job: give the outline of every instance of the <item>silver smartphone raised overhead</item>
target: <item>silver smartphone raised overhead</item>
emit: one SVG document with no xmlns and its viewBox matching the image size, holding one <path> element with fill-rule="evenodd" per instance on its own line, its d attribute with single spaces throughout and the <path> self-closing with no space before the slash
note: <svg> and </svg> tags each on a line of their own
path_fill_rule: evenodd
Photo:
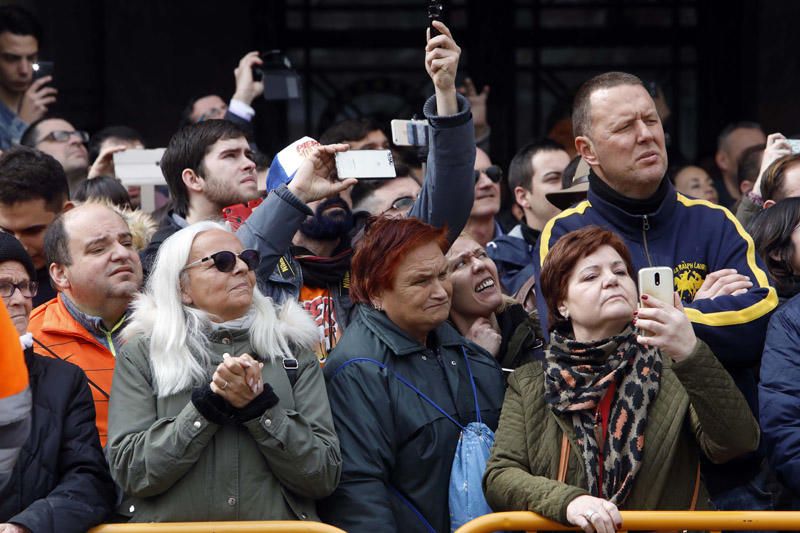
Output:
<svg viewBox="0 0 800 533">
<path fill-rule="evenodd" d="M 397 146 L 427 146 L 429 143 L 429 125 L 427 120 L 405 120 L 395 119 L 391 121 L 392 141 Z"/>
<path fill-rule="evenodd" d="M 351 151 L 337 153 L 335 157 L 337 172 L 339 179 L 355 178 L 360 179 L 393 178 L 396 177 L 396 171 L 394 165 L 392 154 L 390 150 L 349 150 Z"/>
<path fill-rule="evenodd" d="M 638 270 L 638 280 L 640 299 L 642 295 L 646 294 L 651 297 L 655 298 L 670 306 L 674 305 L 673 292 L 673 282 L 672 269 L 669 267 L 649 267 Z"/>
</svg>

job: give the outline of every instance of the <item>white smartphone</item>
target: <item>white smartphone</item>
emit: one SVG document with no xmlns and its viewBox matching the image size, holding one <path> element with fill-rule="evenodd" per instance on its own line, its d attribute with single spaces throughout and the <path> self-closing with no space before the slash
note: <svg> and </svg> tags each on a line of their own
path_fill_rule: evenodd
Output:
<svg viewBox="0 0 800 533">
<path fill-rule="evenodd" d="M 429 129 L 427 120 L 407 120 L 395 119 L 390 122 L 393 142 L 396 146 L 427 146 L 429 143 Z"/>
<path fill-rule="evenodd" d="M 156 149 L 131 149 L 114 153 L 113 158 L 116 177 L 126 186 L 147 185 L 167 185 L 160 167 L 160 161 L 165 151 L 165 147 Z"/>
<path fill-rule="evenodd" d="M 673 291 L 674 293 L 672 269 L 669 267 L 650 267 L 640 269 L 638 273 L 638 280 L 640 299 L 642 295 L 646 294 L 651 297 L 655 298 L 671 306 L 674 306 Z"/>
<path fill-rule="evenodd" d="M 391 178 L 396 177 L 396 170 L 394 166 L 393 157 L 390 150 L 349 150 L 351 151 L 337 153 L 335 157 L 337 172 L 339 179 L 355 178 L 360 179 Z"/>
</svg>

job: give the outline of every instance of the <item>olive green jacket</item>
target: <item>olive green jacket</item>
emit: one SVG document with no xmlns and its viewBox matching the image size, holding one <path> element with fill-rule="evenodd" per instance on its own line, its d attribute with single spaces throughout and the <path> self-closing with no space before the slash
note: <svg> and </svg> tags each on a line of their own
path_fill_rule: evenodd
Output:
<svg viewBox="0 0 800 533">
<path fill-rule="evenodd" d="M 665 357 L 659 393 L 648 412 L 643 461 L 634 485 L 623 508 L 635 510 L 686 510 L 690 507 L 701 451 L 714 463 L 723 463 L 757 448 L 759 440 L 759 428 L 745 400 L 729 375 L 702 341 L 698 341 L 692 356 L 678 364 Z M 542 364 L 536 360 L 519 368 L 510 376 L 495 442 L 483 480 L 487 501 L 495 511 L 529 510 L 566 524 L 566 507 L 576 497 L 587 494 L 585 468 L 580 448 L 576 442 L 571 417 L 557 416 L 544 401 L 544 374 Z M 557 482 L 562 436 L 566 432 L 571 446 L 565 483 Z M 705 489 L 701 486 L 697 509 L 710 508 Z"/>
<path fill-rule="evenodd" d="M 300 364 L 294 389 L 280 361 L 264 360 L 263 380 L 272 386 L 280 401 L 258 417 L 241 424 L 218 425 L 204 418 L 191 401 L 191 390 L 160 398 L 156 395 L 149 355 L 149 339 L 137 336 L 126 344 L 116 362 L 111 396 L 107 453 L 112 476 L 129 498 L 123 511 L 132 511 L 132 522 L 244 520 L 318 520 L 314 501 L 330 494 L 338 484 L 341 468 L 341 455 L 330 412 L 323 375 L 315 355 L 309 351 L 295 355 Z M 214 369 L 222 360 L 222 354 L 227 352 L 234 356 L 253 352 L 246 330 L 221 330 L 211 336 L 212 362 Z"/>
</svg>

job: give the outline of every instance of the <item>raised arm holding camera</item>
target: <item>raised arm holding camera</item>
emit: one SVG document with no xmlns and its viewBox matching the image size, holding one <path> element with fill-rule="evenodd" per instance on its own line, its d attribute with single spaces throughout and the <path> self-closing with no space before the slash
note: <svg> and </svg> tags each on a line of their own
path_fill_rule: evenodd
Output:
<svg viewBox="0 0 800 533">
<path fill-rule="evenodd" d="M 316 318 L 321 332 L 325 332 L 318 349 L 318 355 L 322 361 L 334 346 L 349 321 L 353 305 L 349 297 L 352 215 L 349 204 L 338 195 L 345 187 L 328 189 L 328 193 L 311 198 L 300 198 L 295 189 L 302 174 L 299 170 L 290 185 L 278 187 L 240 228 L 237 234 L 246 246 L 261 251 L 262 262 L 257 271 L 262 290 L 278 301 L 293 298 L 299 299 Z M 408 215 L 435 226 L 448 228 L 448 242 L 452 243 L 466 224 L 473 200 L 474 133 L 468 100 L 456 92 L 455 81 L 460 51 L 447 27 L 439 21 L 433 23 L 441 34 L 427 41 L 425 61 L 426 69 L 434 84 L 435 95 L 427 100 L 423 110 L 430 125 L 430 146 L 425 180 L 421 191 Z M 270 203 L 282 207 L 280 212 L 266 205 Z M 309 203 L 323 198 L 328 199 L 315 205 Z"/>
</svg>

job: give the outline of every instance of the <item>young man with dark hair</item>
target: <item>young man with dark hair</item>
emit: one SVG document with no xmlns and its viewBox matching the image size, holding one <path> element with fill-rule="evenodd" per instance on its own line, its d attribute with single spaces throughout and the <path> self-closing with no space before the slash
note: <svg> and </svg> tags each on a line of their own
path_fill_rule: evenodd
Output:
<svg viewBox="0 0 800 533">
<path fill-rule="evenodd" d="M 227 120 L 212 119 L 186 126 L 173 135 L 161 160 L 161 170 L 169 186 L 174 208 L 168 212 L 147 248 L 141 252 L 142 264 L 147 274 L 163 241 L 182 228 L 197 221 L 221 218 L 223 208 L 235 204 L 247 203 L 260 197 L 252 152 L 242 129 Z M 280 288 L 286 284 L 292 285 L 287 258 L 276 272 L 275 267 L 286 252 L 297 228 L 310 212 L 306 204 L 336 194 L 352 185 L 354 181 L 333 181 L 312 167 L 299 171 L 291 183 L 277 188 L 268 197 L 237 230 L 237 234 L 245 244 L 260 251 L 262 259 L 257 272 L 261 288 L 280 302 L 284 297 Z"/>
<path fill-rule="evenodd" d="M 562 211 L 547 200 L 546 193 L 562 190 L 562 177 L 564 170 L 570 162 L 569 156 L 560 144 L 552 140 L 546 138 L 526 145 L 518 151 L 512 160 L 509 170 L 508 186 L 516 202 L 523 209 L 524 219 L 506 235 L 501 236 L 489 243 L 486 248 L 488 254 L 496 264 L 501 283 L 505 292 L 513 295 L 532 274 L 532 250 L 541 231 L 548 220 Z"/>
<path fill-rule="evenodd" d="M 18 6 L 9 5 L 0 7 L 0 150 L 8 149 L 13 143 L 18 142 L 28 125 L 42 117 L 47 111 L 48 106 L 56 101 L 56 89 L 47 85 L 52 79 L 50 75 L 33 82 L 33 65 L 37 62 L 42 33 L 39 23 L 29 12 Z"/>
<path fill-rule="evenodd" d="M 245 137 L 245 132 L 232 122 L 218 119 L 211 119 L 186 126 L 173 135 L 162 158 L 160 166 L 170 191 L 173 209 L 168 212 L 147 248 L 141 252 L 142 263 L 147 274 L 163 241 L 177 231 L 197 221 L 220 218 L 224 207 L 239 203 L 246 203 L 259 197 L 255 168 L 251 155 L 251 149 Z"/>
<path fill-rule="evenodd" d="M 751 239 L 727 209 L 680 195 L 665 176 L 668 165 L 664 133 L 655 103 L 639 78 L 626 73 L 610 72 L 595 77 L 584 83 L 576 95 L 573 117 L 576 149 L 591 168 L 587 200 L 563 212 L 546 224 L 534 253 L 536 278 L 549 251 L 561 236 L 590 224 L 610 228 L 622 237 L 631 253 L 635 271 L 648 266 L 669 266 L 673 272 L 675 287 L 698 338 L 709 346 L 734 379 L 753 409 L 757 405 L 756 375 L 770 315 L 779 302 Z M 718 509 L 757 509 L 762 503 L 751 487 L 760 471 L 761 457 L 748 456 L 722 467 L 704 463 L 704 481 Z M 542 330 L 548 331 L 544 298 L 537 292 Z M 616 282 L 613 276 L 608 276 L 609 288 Z"/>
<path fill-rule="evenodd" d="M 67 179 L 62 166 L 52 157 L 39 151 L 25 147 L 14 147 L 0 156 L 0 229 L 15 236 L 22 244 L 32 259 L 36 272 L 36 280 L 39 285 L 39 290 L 33 301 L 35 306 L 54 298 L 56 294 L 50 283 L 48 268 L 44 252 L 44 236 L 47 228 L 59 214 L 71 208 Z"/>
</svg>

